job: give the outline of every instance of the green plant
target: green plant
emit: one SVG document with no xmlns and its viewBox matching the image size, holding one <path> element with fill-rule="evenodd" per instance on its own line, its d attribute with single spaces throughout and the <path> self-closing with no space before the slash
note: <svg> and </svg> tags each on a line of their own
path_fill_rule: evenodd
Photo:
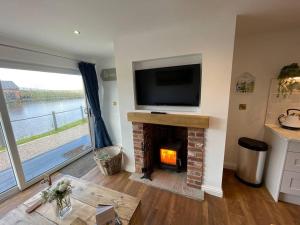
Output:
<svg viewBox="0 0 300 225">
<path fill-rule="evenodd" d="M 286 97 L 291 94 L 292 94 L 295 89 L 299 89 L 300 91 L 300 83 L 294 78 L 299 77 L 300 77 L 300 68 L 298 64 L 296 63 L 292 63 L 292 64 L 284 66 L 281 70 L 278 76 L 278 92 L 277 97 L 284 96 L 282 97 Z"/>
</svg>

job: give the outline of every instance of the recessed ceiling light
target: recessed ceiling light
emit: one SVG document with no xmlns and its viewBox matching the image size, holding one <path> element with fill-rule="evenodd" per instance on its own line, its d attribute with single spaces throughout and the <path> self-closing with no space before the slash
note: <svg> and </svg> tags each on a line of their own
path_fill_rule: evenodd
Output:
<svg viewBox="0 0 300 225">
<path fill-rule="evenodd" d="M 79 35 L 80 33 L 80 31 L 76 30 L 74 30 L 74 34 Z"/>
</svg>

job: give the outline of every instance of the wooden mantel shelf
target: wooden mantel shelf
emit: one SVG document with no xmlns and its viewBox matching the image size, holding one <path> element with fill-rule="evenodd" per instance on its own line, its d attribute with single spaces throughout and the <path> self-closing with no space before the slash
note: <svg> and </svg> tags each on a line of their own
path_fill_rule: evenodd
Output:
<svg viewBox="0 0 300 225">
<path fill-rule="evenodd" d="M 142 112 L 128 112 L 127 117 L 128 117 L 128 121 L 135 122 L 143 123 L 156 124 L 165 125 L 176 126 L 185 127 L 204 128 L 208 128 L 209 126 L 209 117 L 207 116 L 194 115 L 184 114 L 154 114 Z"/>
</svg>

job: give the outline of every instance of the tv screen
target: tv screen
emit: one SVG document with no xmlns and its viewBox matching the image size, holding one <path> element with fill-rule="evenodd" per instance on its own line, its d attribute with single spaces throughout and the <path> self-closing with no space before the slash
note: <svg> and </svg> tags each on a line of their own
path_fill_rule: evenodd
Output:
<svg viewBox="0 0 300 225">
<path fill-rule="evenodd" d="M 201 84 L 201 64 L 194 64 L 192 65 L 186 65 L 160 68 L 139 70 L 135 70 L 135 77 L 136 99 L 138 105 L 154 105 L 177 106 L 199 106 L 200 102 Z"/>
</svg>

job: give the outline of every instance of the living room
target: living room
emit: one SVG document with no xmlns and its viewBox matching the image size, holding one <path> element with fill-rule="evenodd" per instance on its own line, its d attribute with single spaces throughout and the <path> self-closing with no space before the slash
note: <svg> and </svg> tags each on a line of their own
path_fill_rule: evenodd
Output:
<svg viewBox="0 0 300 225">
<path fill-rule="evenodd" d="M 299 2 L 293 1 L 169 1 L 90 1 L 86 2 L 72 1 L 1 1 L 0 44 L 0 92 L 1 118 L 0 153 L 0 224 L 17 224 L 19 220 L 26 224 L 221 224 L 298 224 L 300 205 L 299 165 L 300 133 L 300 85 L 299 52 L 300 29 Z M 52 196 L 55 188 L 64 190 L 68 204 L 60 210 L 59 200 Z M 110 223 L 106 220 L 109 214 L 115 217 Z"/>
</svg>

